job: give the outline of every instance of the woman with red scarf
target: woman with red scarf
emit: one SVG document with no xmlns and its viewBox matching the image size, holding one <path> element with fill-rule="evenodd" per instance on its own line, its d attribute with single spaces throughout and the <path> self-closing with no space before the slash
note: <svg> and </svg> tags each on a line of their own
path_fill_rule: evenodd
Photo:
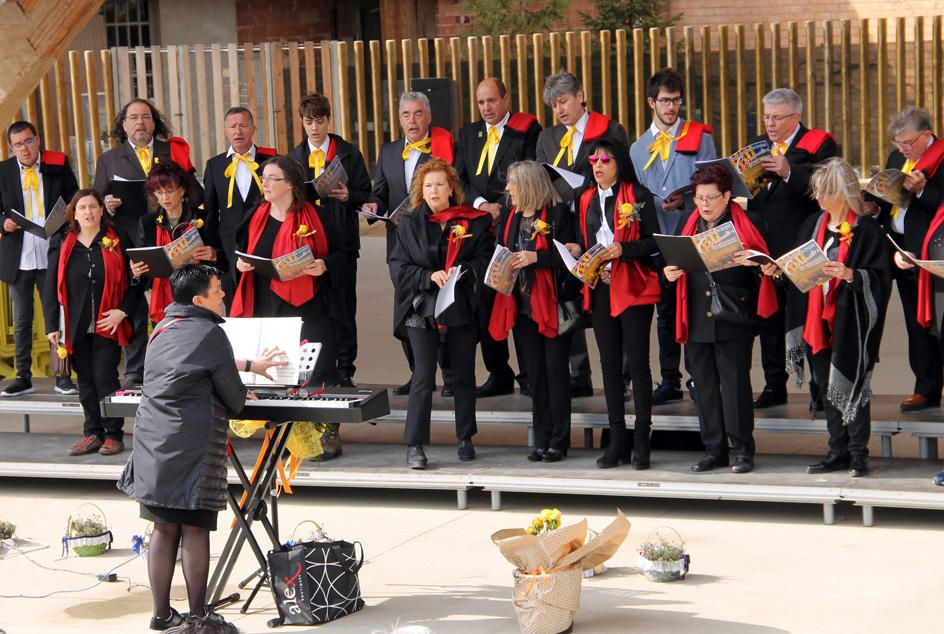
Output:
<svg viewBox="0 0 944 634">
<path fill-rule="evenodd" d="M 823 249 L 830 261 L 822 271 L 834 279 L 799 296 L 788 305 L 787 352 L 788 369 L 802 382 L 802 359 L 808 357 L 817 384 L 824 388 L 824 406 L 829 437 L 827 455 L 819 462 L 808 467 L 808 473 L 817 474 L 847 469 L 853 478 L 868 474 L 868 445 L 870 438 L 870 378 L 878 354 L 891 280 L 887 244 L 884 232 L 876 220 L 866 215 L 858 179 L 852 168 L 841 159 L 833 158 L 821 164 L 811 178 L 812 194 L 825 213 L 811 217 L 799 230 L 799 241 L 812 239 Z"/>
<path fill-rule="evenodd" d="M 79 396 L 84 412 L 83 439 L 70 448 L 69 455 L 82 455 L 97 451 L 105 456 L 123 452 L 123 418 L 101 417 L 100 400 L 119 389 L 118 367 L 122 345 L 127 345 L 132 333 L 129 315 L 133 315 L 143 292 L 141 285 L 130 283 L 131 275 L 122 247 L 129 243 L 126 235 L 112 225 L 110 217 L 104 213 L 104 201 L 94 189 L 82 189 L 75 194 L 67 209 L 68 231 L 58 233 L 50 239 L 47 274 L 42 298 L 48 339 L 70 356 L 78 379 Z M 63 320 L 60 325 L 60 306 Z"/>
<path fill-rule="evenodd" d="M 605 247 L 605 267 L 595 288 L 583 287 L 583 308 L 591 314 L 594 333 L 599 353 L 609 422 L 610 438 L 605 454 L 596 461 L 599 468 L 611 468 L 631 461 L 634 469 L 648 469 L 650 462 L 650 445 L 652 380 L 649 355 L 650 330 L 654 307 L 660 296 L 658 276 L 651 266 L 651 255 L 658 250 L 652 235 L 658 231 L 658 221 L 651 193 L 636 181 L 627 149 L 616 142 L 601 140 L 590 145 L 588 157 L 595 183 L 579 197 L 578 237 L 582 244 L 568 245 L 573 256 L 598 244 Z M 624 357 L 632 383 L 635 413 L 634 435 L 626 435 L 624 389 L 622 370 Z"/>
<path fill-rule="evenodd" d="M 748 312 L 767 317 L 776 310 L 776 294 L 771 278 L 759 278 L 756 269 L 740 266 L 709 273 L 686 273 L 677 266 L 667 266 L 664 270 L 667 281 L 676 284 L 676 337 L 678 342 L 686 345 L 686 356 L 697 393 L 696 407 L 699 415 L 700 431 L 706 453 L 690 470 L 702 472 L 729 465 L 729 441 L 736 457 L 731 470 L 738 474 L 752 471 L 755 450 L 753 400 L 750 376 L 753 340 L 757 336 L 759 323 L 732 323 L 714 315 L 711 309 L 712 284 L 716 285 L 718 291 L 740 298 Z M 695 235 L 730 221 L 745 248 L 768 253 L 767 245 L 742 208 L 731 200 L 732 177 L 728 170 L 718 165 L 708 165 L 697 170 L 691 178 L 696 208 L 682 228 L 681 235 Z M 739 252 L 739 264 L 753 265 Z"/>
<path fill-rule="evenodd" d="M 490 214 L 462 204 L 462 189 L 456 169 L 441 159 L 431 159 L 417 168 L 412 181 L 409 206 L 414 210 L 403 217 L 397 229 L 396 240 L 388 263 L 397 290 L 394 317 L 395 330 L 399 338 L 408 338 L 414 352 L 414 369 L 408 403 L 404 440 L 408 447 L 407 465 L 415 469 L 425 469 L 427 462 L 424 446 L 430 443 L 430 419 L 437 358 L 441 345 L 447 349 L 453 375 L 458 458 L 464 461 L 475 459 L 475 452 L 471 438 L 476 433 L 475 402 L 475 354 L 477 339 L 477 294 L 494 248 Z M 438 294 L 459 267 L 462 273 L 455 285 L 455 301 L 436 317 L 435 310 Z"/>
<path fill-rule="evenodd" d="M 193 177 L 173 162 L 156 164 L 149 173 L 145 185 L 145 192 L 157 200 L 158 210 L 141 217 L 137 245 L 141 247 L 164 246 L 179 238 L 193 228 L 197 229 L 204 245 L 194 253 L 196 261 L 210 264 L 222 271 L 227 270 L 225 255 L 220 242 L 216 220 L 209 219 L 198 207 L 203 201 L 187 195 L 194 190 Z M 169 278 L 153 278 L 150 285 L 151 293 L 149 317 L 154 324 L 164 319 L 164 310 L 172 301 Z M 147 275 L 149 268 L 145 262 L 131 262 L 131 272 L 135 280 Z"/>
<path fill-rule="evenodd" d="M 529 378 L 535 443 L 527 457 L 529 461 L 558 462 L 567 454 L 570 436 L 571 401 L 569 387 L 569 353 L 573 324 L 561 323 L 558 307 L 565 302 L 570 302 L 571 314 L 576 311 L 576 280 L 564 267 L 553 240 L 566 244 L 576 241 L 573 215 L 567 206 L 562 205 L 544 167 L 535 161 L 521 161 L 508 168 L 506 189 L 512 207 L 501 216 L 496 228 L 498 243 L 514 252 L 512 267 L 520 270 L 511 296 L 497 293 L 489 323 L 489 332 L 496 341 L 507 339 L 509 328 L 513 327 L 517 350 L 521 350 L 526 374 Z"/>
</svg>

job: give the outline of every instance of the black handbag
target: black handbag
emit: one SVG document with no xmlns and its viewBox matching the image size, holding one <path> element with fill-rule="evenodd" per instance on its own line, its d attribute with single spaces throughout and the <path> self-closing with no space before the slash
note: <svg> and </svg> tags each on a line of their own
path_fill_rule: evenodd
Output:
<svg viewBox="0 0 944 634">
<path fill-rule="evenodd" d="M 570 300 L 566 300 L 557 303 L 558 329 L 558 335 L 565 335 L 575 330 L 581 322 L 581 311 L 576 301 Z"/>
<path fill-rule="evenodd" d="M 719 285 L 710 274 L 706 273 L 708 278 L 711 296 L 709 317 L 719 321 L 734 325 L 747 326 L 756 324 L 756 315 L 755 294 L 748 289 L 727 285 Z"/>
<path fill-rule="evenodd" d="M 363 563 L 363 548 L 359 542 L 336 541 L 324 542 L 308 541 L 268 552 L 268 564 L 270 584 L 280 617 L 269 622 L 269 626 L 286 624 L 297 625 L 308 625 L 325 623 L 361 610 L 364 606 L 359 583 L 358 573 Z"/>
</svg>

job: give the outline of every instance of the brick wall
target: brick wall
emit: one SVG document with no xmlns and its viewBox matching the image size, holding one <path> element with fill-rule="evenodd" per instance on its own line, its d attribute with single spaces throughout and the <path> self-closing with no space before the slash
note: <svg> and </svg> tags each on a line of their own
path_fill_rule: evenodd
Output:
<svg viewBox="0 0 944 634">
<path fill-rule="evenodd" d="M 237 26 L 238 42 L 260 42 L 281 40 L 296 41 L 330 39 L 334 37 L 334 18 L 335 0 L 323 0 L 319 2 L 312 2 L 305 0 L 283 0 L 279 2 L 261 2 L 257 0 L 236 0 Z"/>
</svg>

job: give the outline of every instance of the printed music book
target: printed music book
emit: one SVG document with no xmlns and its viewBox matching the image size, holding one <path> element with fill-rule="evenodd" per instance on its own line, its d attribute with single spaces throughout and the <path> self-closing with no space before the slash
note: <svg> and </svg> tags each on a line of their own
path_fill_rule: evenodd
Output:
<svg viewBox="0 0 944 634">
<path fill-rule="evenodd" d="M 488 286 L 505 295 L 511 295 L 520 270 L 512 267 L 513 252 L 501 245 L 496 244 L 492 258 L 487 267 L 484 283 Z"/>
<path fill-rule="evenodd" d="M 776 260 L 777 264 L 786 275 L 801 292 L 805 293 L 833 279 L 832 277 L 822 272 L 823 268 L 829 261 L 825 253 L 813 239 L 786 253 Z"/>
<path fill-rule="evenodd" d="M 600 243 L 595 244 L 578 258 L 573 257 L 567 249 L 565 245 L 554 239 L 554 244 L 569 272 L 591 288 L 595 288 L 607 261 L 603 259 L 602 255 L 606 248 Z"/>
<path fill-rule="evenodd" d="M 742 243 L 736 232 L 733 223 L 729 221 L 694 236 L 676 236 L 660 234 L 653 235 L 667 264 L 677 266 L 687 272 L 714 272 L 738 266 L 733 257 L 734 253 L 744 250 Z"/>
<path fill-rule="evenodd" d="M 928 271 L 933 275 L 940 277 L 944 277 L 944 261 L 940 260 L 921 260 L 917 258 L 912 254 L 898 245 L 891 236 L 886 234 L 887 238 L 906 261 L 915 266 Z"/>
<path fill-rule="evenodd" d="M 250 372 L 239 372 L 244 385 L 299 385 L 299 367 L 301 355 L 300 337 L 302 321 L 300 317 L 280 317 L 278 318 L 227 318 L 221 326 L 233 348 L 234 356 L 241 359 L 253 359 L 259 356 L 265 348 L 279 347 L 285 354 L 286 366 L 271 368 L 269 372 L 275 376 L 275 381 L 269 380 Z"/>
<path fill-rule="evenodd" d="M 327 165 L 319 176 L 313 180 L 313 186 L 320 197 L 327 198 L 331 192 L 340 184 L 348 184 L 348 176 L 346 171 L 338 158 L 335 158 Z"/>
<path fill-rule="evenodd" d="M 900 169 L 886 169 L 876 174 L 865 187 L 864 191 L 886 202 L 904 209 L 910 205 L 913 195 L 902 187 L 906 176 Z"/>
<path fill-rule="evenodd" d="M 303 271 L 314 263 L 315 259 L 308 244 L 294 251 L 276 258 L 271 259 L 244 253 L 237 250 L 235 252 L 239 259 L 254 266 L 256 272 L 281 281 L 289 281 L 303 275 Z"/>
<path fill-rule="evenodd" d="M 391 223 L 395 225 L 399 224 L 401 212 L 406 212 L 409 208 L 409 203 L 410 197 L 408 196 L 392 211 L 385 215 L 378 214 L 358 208 L 357 213 L 365 217 L 368 221 L 375 220 Z"/>
<path fill-rule="evenodd" d="M 153 278 L 165 278 L 170 276 L 174 270 L 184 265 L 195 261 L 194 254 L 196 250 L 202 248 L 204 244 L 197 228 L 193 226 L 182 235 L 166 245 L 161 246 L 129 248 L 125 251 L 133 262 L 142 262 L 148 265 L 149 269 L 147 275 Z"/>
<path fill-rule="evenodd" d="M 117 208 L 113 217 L 114 223 L 132 237 L 136 236 L 138 231 L 138 219 L 149 211 L 148 199 L 144 192 L 145 179 L 133 180 L 124 179 L 118 176 L 114 176 L 107 186 L 104 194 L 113 196 L 122 200 L 122 205 Z"/>
<path fill-rule="evenodd" d="M 8 213 L 9 217 L 24 230 L 42 239 L 48 239 L 56 233 L 67 222 L 66 209 L 67 205 L 61 196 L 59 198 L 53 208 L 46 216 L 43 224 L 36 223 L 14 209 L 10 209 Z"/>
<path fill-rule="evenodd" d="M 767 140 L 762 139 L 740 149 L 729 156 L 707 161 L 696 161 L 696 167 L 712 164 L 719 164 L 724 166 L 731 174 L 733 178 L 732 196 L 750 199 L 774 179 L 773 175 L 766 170 L 760 161 L 771 156 L 771 146 Z"/>
</svg>

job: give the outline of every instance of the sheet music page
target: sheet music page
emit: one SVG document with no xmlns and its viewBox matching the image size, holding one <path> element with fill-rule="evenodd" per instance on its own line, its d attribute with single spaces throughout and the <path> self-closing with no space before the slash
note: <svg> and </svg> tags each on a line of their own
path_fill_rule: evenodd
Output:
<svg viewBox="0 0 944 634">
<path fill-rule="evenodd" d="M 194 252 L 204 246 L 202 239 L 196 227 L 192 227 L 178 238 L 163 246 L 164 251 L 174 270 L 186 264 L 191 263 L 195 261 Z"/>
<path fill-rule="evenodd" d="M 455 269 L 452 275 L 450 275 L 445 285 L 438 292 L 434 310 L 434 317 L 438 319 L 442 313 L 452 305 L 455 301 L 455 295 L 456 285 L 463 272 L 460 264 Z"/>
<path fill-rule="evenodd" d="M 782 256 L 776 260 L 777 264 L 800 291 L 805 293 L 833 279 L 831 276 L 824 274 L 822 270 L 824 265 L 829 262 L 827 256 L 814 240 L 810 240 Z"/>
<path fill-rule="evenodd" d="M 281 318 L 227 318 L 221 326 L 233 347 L 235 358 L 254 359 L 267 347 L 278 347 L 285 352 L 288 362 L 288 366 L 271 368 L 270 374 L 275 376 L 275 382 L 250 372 L 240 372 L 240 377 L 246 386 L 267 385 L 297 385 L 299 376 L 299 363 L 301 351 L 300 336 L 302 321 L 300 317 L 285 317 Z"/>
<path fill-rule="evenodd" d="M 709 272 L 714 272 L 737 266 L 739 265 L 734 261 L 733 254 L 743 250 L 743 245 L 737 234 L 732 222 L 728 221 L 711 229 L 693 236 L 694 243 Z"/>
<path fill-rule="evenodd" d="M 484 283 L 488 286 L 505 295 L 511 295 L 518 277 L 519 269 L 512 268 L 512 262 L 513 252 L 501 245 L 496 244 L 492 258 L 487 267 Z"/>
</svg>

